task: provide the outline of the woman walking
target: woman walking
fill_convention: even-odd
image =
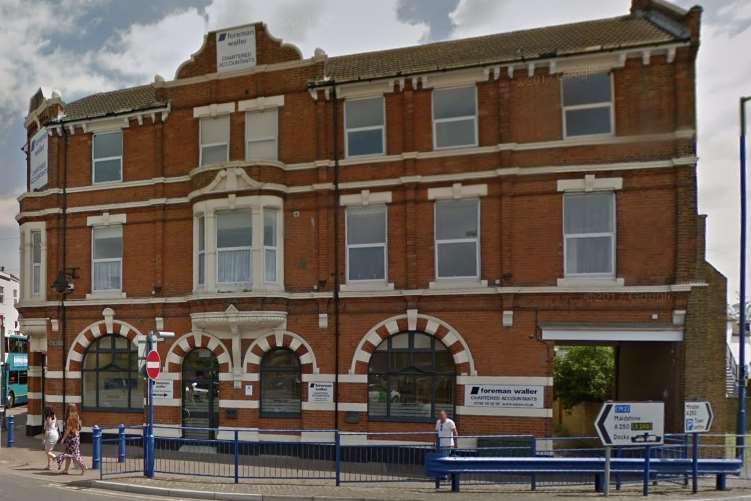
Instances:
[[[65,433],[63,437],[64,453],[55,457],[55,460],[58,464],[58,469],[62,468],[61,467],[64,460],[65,466],[62,473],[67,475],[70,466],[71,460],[81,469],[81,476],[85,471],[85,467],[80,454],[80,439],[81,421],[76,408],[75,404],[70,404],[68,408],[68,417],[66,421],[66,426]]]
[[[46,469],[50,470],[50,461],[56,457],[52,451],[60,439],[57,421],[54,411],[51,407],[47,407],[44,412],[44,433],[43,444],[47,458],[47,464]]]

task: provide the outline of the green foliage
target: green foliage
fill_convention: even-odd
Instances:
[[[569,409],[580,402],[603,401],[611,398],[613,390],[615,361],[613,348],[598,346],[575,346],[556,356],[554,366],[554,385],[556,397],[560,400],[565,409]]]

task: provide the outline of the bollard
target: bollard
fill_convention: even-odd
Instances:
[[[94,470],[100,469],[101,463],[102,441],[102,433],[101,429],[98,425],[94,425],[92,429],[92,464],[91,468]]]
[[[126,457],[126,444],[125,425],[121,424],[118,428],[118,463],[125,463]]]
[[[13,448],[15,441],[15,420],[14,416],[8,416],[6,419],[6,426],[7,430],[6,435],[6,444],[8,448]]]

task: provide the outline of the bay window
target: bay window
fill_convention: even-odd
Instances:
[[[112,225],[110,226],[100,226],[92,228],[92,291],[120,291],[122,287],[122,266],[123,248],[122,225]]]
[[[613,107],[611,75],[607,73],[595,73],[593,74],[564,76],[561,81],[563,114],[564,137],[571,137],[604,134],[610,134],[614,133],[613,118]]]
[[[437,278],[465,278],[472,279],[479,278],[480,247],[479,242],[480,215],[479,210],[480,205],[478,199],[460,199],[458,200],[437,200],[435,206],[435,250],[436,272]]]
[[[225,115],[213,118],[205,117],[200,119],[200,142],[199,165],[203,166],[211,164],[225,162],[229,160],[230,115]]]
[[[216,220],[217,230],[216,237],[217,259],[217,283],[228,284],[251,284],[251,267],[252,233],[251,214],[249,210],[217,212]]]
[[[93,182],[96,183],[122,181],[123,136],[121,131],[116,132],[96,133],[93,137]]]
[[[30,232],[31,242],[31,296],[39,296],[41,291],[42,252],[41,237],[41,231],[35,230]]]
[[[433,127],[434,149],[473,146],[477,146],[477,116],[476,87],[470,87],[433,90]]]
[[[591,193],[566,193],[563,198],[564,202],[563,212],[564,216],[564,260],[566,276],[611,277],[615,275],[615,197],[613,192],[595,192]]]
[[[385,114],[383,97],[370,98],[345,101],[345,142],[346,156],[385,154]]]
[[[373,280],[386,281],[387,255],[387,207],[382,206],[348,207],[346,213],[346,252],[347,278],[348,282]]]

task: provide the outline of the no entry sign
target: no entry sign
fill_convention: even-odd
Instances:
[[[146,372],[149,379],[154,380],[158,378],[160,374],[161,370],[161,359],[159,354],[156,350],[152,350],[147,354],[146,361]]]

